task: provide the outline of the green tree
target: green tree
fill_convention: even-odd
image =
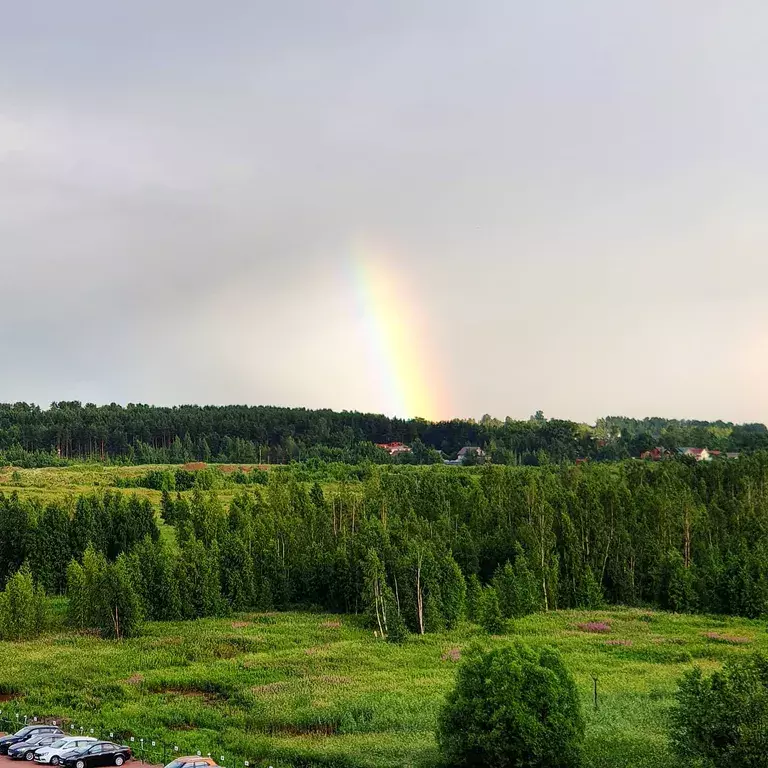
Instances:
[[[221,570],[222,592],[230,607],[235,611],[242,611],[255,606],[255,589],[254,582],[253,561],[249,554],[247,544],[240,531],[232,531],[225,535],[221,548]]]
[[[84,554],[82,565],[73,561],[68,568],[69,623],[76,627],[99,630],[102,637],[120,639],[138,634],[142,626],[143,610],[140,595],[140,587],[136,582],[135,572],[127,555],[121,554],[114,563],[108,563],[103,554],[89,545]]]
[[[388,628],[387,637],[387,642],[400,644],[405,642],[410,634],[403,618],[396,604],[391,604],[387,614],[388,619],[387,624]]]
[[[522,547],[518,541],[515,548],[516,553],[511,580],[513,595],[511,606],[512,616],[517,617],[525,616],[540,610],[543,602],[542,593],[542,588],[535,575],[529,566],[527,557]]]
[[[604,606],[604,597],[602,589],[596,578],[590,566],[586,566],[583,577],[580,584],[578,603],[579,607],[585,609],[597,609]]]
[[[120,554],[116,561],[108,566],[105,575],[105,606],[108,610],[107,615],[102,617],[100,630],[103,637],[118,639],[135,636],[140,632],[143,620],[143,610],[137,586],[126,554]]]
[[[520,643],[493,649],[484,653],[476,650],[469,655],[459,669],[455,688],[448,696],[439,718],[437,738],[446,763],[457,768],[573,768],[580,765],[584,732],[579,696],[573,679],[557,653],[550,649],[533,650]]]
[[[466,603],[467,611],[467,618],[474,622],[478,621],[479,615],[479,608],[482,592],[482,586],[477,575],[472,573],[467,581]]]
[[[478,610],[478,621],[483,628],[490,634],[503,634],[505,626],[499,603],[498,593],[495,588],[491,586],[487,586],[483,590],[480,598]]]
[[[671,714],[670,735],[673,748],[683,765],[695,765],[701,768],[765,768],[768,764],[768,731],[765,726],[768,721],[768,659],[764,654],[731,657],[727,659],[722,670],[716,671],[706,678],[698,667],[686,673],[680,682],[676,697],[676,705]]]
[[[7,640],[22,640],[34,638],[40,634],[44,628],[46,615],[46,604],[44,592],[41,587],[35,585],[29,568],[25,566],[10,577],[4,590],[0,595],[0,638]]]
[[[447,628],[451,629],[456,627],[465,614],[466,602],[466,582],[459,566],[450,553],[443,558],[441,590],[443,613]]]
[[[9,577],[19,569],[28,557],[33,530],[32,523],[32,509],[29,503],[19,498],[18,494],[14,491],[9,498],[0,493],[0,586],[4,585]]]
[[[696,606],[695,577],[691,567],[686,567],[682,556],[678,550],[670,550],[662,564],[662,580],[660,600],[663,606],[678,612],[685,612],[694,610]]]
[[[184,446],[180,438],[176,436],[170,448],[170,463],[175,464],[182,464],[189,460],[188,459]]]
[[[87,626],[88,618],[87,598],[84,587],[85,581],[84,571],[82,565],[73,559],[69,564],[67,568],[67,588],[66,593],[68,597],[68,607],[67,618],[70,625],[76,628],[83,628]]]
[[[110,623],[109,608],[109,596],[106,589],[106,577],[108,565],[104,554],[89,544],[83,556],[82,565],[83,578],[81,588],[83,593],[75,600],[82,608],[83,628],[100,629]]]
[[[161,541],[154,541],[148,536],[130,552],[134,583],[137,587],[147,619],[156,620],[176,620],[182,617],[181,597],[176,576],[176,563],[178,555],[172,548]]]
[[[375,549],[369,547],[364,564],[364,602],[369,621],[381,637],[386,638],[388,634],[388,625],[387,618],[389,603],[387,592],[386,573],[383,565]]]
[[[70,520],[66,510],[57,501],[45,507],[33,535],[33,550],[35,554],[32,564],[36,580],[51,594],[63,594],[66,589],[66,569],[71,556],[69,544],[69,532]]]
[[[493,580],[493,585],[497,592],[499,597],[499,602],[502,615],[506,620],[520,614],[518,610],[518,590],[516,589],[514,569],[508,560],[502,569],[502,566],[497,567]]]

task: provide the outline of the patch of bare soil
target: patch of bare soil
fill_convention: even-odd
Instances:
[[[13,700],[17,698],[21,695],[19,692],[6,692],[4,693],[0,693],[0,703],[9,701]]]
[[[743,645],[750,644],[752,641],[750,637],[727,635],[717,632],[711,631],[703,633],[703,636],[708,640],[712,642],[737,645]]]
[[[169,695],[175,695],[202,700],[208,703],[214,702],[220,699],[220,695],[213,692],[196,689],[163,688],[158,692]]]
[[[461,658],[461,650],[458,648],[453,648],[442,654],[441,659],[443,661],[449,661],[458,662]]]

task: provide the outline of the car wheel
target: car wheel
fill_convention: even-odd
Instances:
[[[82,760],[78,760],[76,763],[76,768],[85,768],[85,762]]]
[[[60,761],[59,762],[59,757],[54,755],[51,759],[51,764],[55,766],[58,766]]]
[[[32,761],[34,757],[34,753],[32,751],[28,751],[25,755],[25,760],[30,761]]]
[[[115,759],[115,765],[118,766],[122,766],[124,762],[124,758],[120,755],[117,755]]]

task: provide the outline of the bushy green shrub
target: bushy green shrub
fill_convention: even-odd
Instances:
[[[671,743],[683,764],[707,768],[765,768],[768,763],[768,657],[757,653],[746,656],[729,658],[722,669],[705,678],[700,668],[696,668],[682,677],[676,697],[677,703],[671,715]]]
[[[520,643],[493,649],[487,652],[472,651],[459,669],[456,686],[448,696],[439,720],[437,738],[447,764],[459,768],[474,766],[488,768],[569,768],[580,765],[584,726],[579,697],[574,681],[556,652],[550,649],[534,650]]]

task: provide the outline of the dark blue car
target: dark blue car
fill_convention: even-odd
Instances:
[[[34,735],[9,747],[7,755],[12,759],[22,759],[28,761],[32,761],[37,749],[43,747],[48,746],[61,738],[63,734],[61,731],[50,733],[43,732]]]
[[[15,733],[11,735],[0,738],[0,755],[7,755],[9,748],[15,744],[26,740],[34,736],[41,734],[62,734],[61,730],[56,726],[40,724],[35,724],[26,726]]]

